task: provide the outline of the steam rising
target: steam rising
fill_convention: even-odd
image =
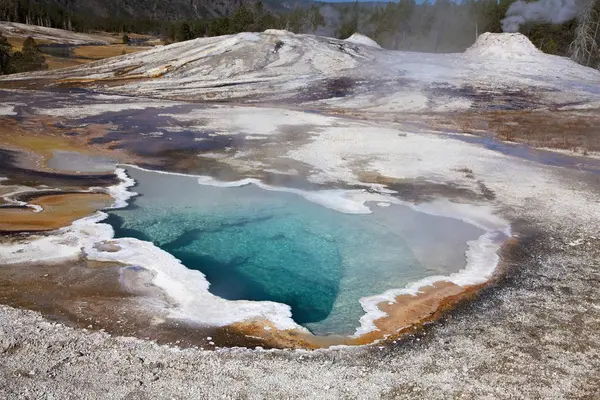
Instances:
[[[556,24],[563,23],[572,19],[577,15],[577,8],[574,0],[541,0],[529,3],[522,0],[518,0],[509,6],[506,17],[501,21],[503,32],[518,32],[521,25],[528,22],[544,22]]]

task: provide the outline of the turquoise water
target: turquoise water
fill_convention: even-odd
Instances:
[[[210,292],[227,299],[268,300],[291,305],[294,320],[318,334],[353,334],[363,313],[359,301],[361,297],[378,294],[390,289],[404,287],[409,283],[427,276],[455,272],[465,266],[466,241],[474,239],[484,232],[456,219],[431,216],[397,204],[384,208],[370,203],[373,213],[357,215],[340,213],[310,202],[295,194],[262,190],[254,185],[226,188],[199,185],[195,178],[168,175],[131,169],[127,172],[139,183],[134,190],[141,194],[125,209],[111,211],[108,222],[113,225],[117,237],[135,237],[152,242],[181,260],[186,267],[202,271],[210,283]]]

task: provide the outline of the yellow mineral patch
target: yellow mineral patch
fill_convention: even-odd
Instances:
[[[78,59],[80,58],[88,60],[86,61],[98,60],[122,55],[123,54],[129,54],[141,51],[152,49],[152,46],[132,46],[120,44],[114,45],[83,46],[73,48],[73,54],[74,58]]]

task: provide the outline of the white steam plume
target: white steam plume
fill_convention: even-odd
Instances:
[[[577,9],[575,0],[541,0],[533,2],[526,2],[522,0],[518,0],[511,4],[507,11],[506,17],[501,21],[503,32],[518,32],[521,25],[527,22],[543,22],[557,24],[563,23],[574,18],[577,13]]]

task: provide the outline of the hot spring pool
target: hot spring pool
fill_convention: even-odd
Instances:
[[[448,275],[465,267],[467,242],[479,238],[485,231],[458,219],[429,215],[403,205],[366,203],[373,212],[369,214],[348,214],[314,203],[295,193],[267,190],[252,184],[235,187],[220,187],[198,184],[198,178],[157,173],[131,168],[127,172],[138,183],[134,190],[141,195],[133,198],[127,208],[110,211],[107,221],[114,227],[116,238],[132,237],[151,242],[178,258],[187,268],[201,271],[210,283],[210,293],[231,300],[268,300],[291,306],[293,320],[317,334],[354,334],[364,313],[359,300],[364,297],[380,294],[389,289],[400,288],[431,275]]]

